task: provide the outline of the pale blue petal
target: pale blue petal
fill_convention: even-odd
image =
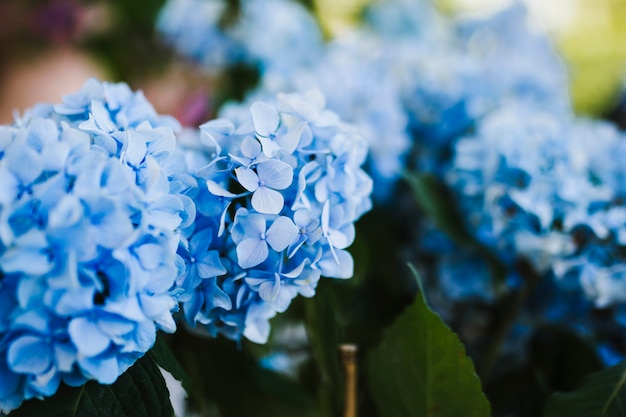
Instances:
[[[77,352],[73,346],[69,343],[56,343],[54,346],[55,361],[57,369],[61,372],[71,372],[74,364]]]
[[[280,279],[277,273],[273,280],[266,280],[260,285],[259,290],[259,295],[264,301],[272,303],[277,299],[281,287],[280,283]]]
[[[239,182],[246,190],[251,191],[256,191],[259,187],[259,178],[255,172],[252,169],[241,167],[235,169],[235,173]]]
[[[98,320],[97,326],[100,331],[111,339],[114,338],[118,338],[129,333],[134,330],[136,323],[133,322],[119,316],[109,314],[101,317]]]
[[[7,362],[11,370],[21,373],[38,374],[46,372],[52,365],[52,352],[50,344],[45,342],[44,338],[40,337],[25,335],[14,340],[9,346],[7,353]]]
[[[117,128],[111,119],[108,111],[105,107],[103,102],[94,100],[92,100],[91,105],[91,112],[93,115],[98,127],[102,130],[108,133],[115,132]]]
[[[69,154],[71,150],[69,143],[58,142],[57,143],[51,144],[46,145],[41,153],[42,160],[44,164],[44,170],[49,171],[63,171],[66,165]]]
[[[305,122],[300,122],[299,124],[289,130],[283,135],[277,138],[276,139],[276,143],[285,151],[290,154],[291,154],[295,151],[299,144],[305,127],[307,126]]]
[[[272,224],[267,231],[266,235],[266,239],[269,244],[275,251],[280,252],[287,248],[296,238],[298,236],[299,230],[290,218],[283,216],[279,216]]]
[[[262,344],[266,343],[268,339],[270,331],[270,323],[266,320],[258,320],[252,323],[246,323],[244,332],[244,336],[249,340],[255,343]]]
[[[227,190],[212,180],[206,180],[206,184],[208,189],[210,193],[216,196],[231,198],[237,197],[237,194],[232,193]],[[258,178],[257,180],[257,186],[258,184]]]
[[[268,160],[257,165],[258,180],[264,183],[269,188],[280,190],[284,189],[290,186],[293,180],[293,168],[288,164],[279,160]]]
[[[251,200],[252,207],[258,212],[268,214],[279,214],[284,205],[284,198],[281,193],[272,189],[264,187],[260,187],[253,193]]]
[[[251,137],[246,137],[242,140],[241,147],[241,151],[242,155],[249,159],[253,159],[257,157],[261,152],[261,146],[259,142]]]
[[[273,139],[265,137],[258,137],[259,140],[262,146],[263,154],[267,157],[274,157],[281,149],[281,148]]]
[[[57,205],[50,210],[48,220],[48,227],[53,228],[66,228],[77,224],[84,218],[84,208],[80,201],[74,195],[65,195],[58,201]]]
[[[163,248],[159,245],[150,243],[148,244],[144,244],[138,247],[135,247],[133,250],[137,257],[141,266],[146,270],[149,271],[156,269],[164,261],[164,257]]]
[[[49,119],[35,118],[30,123],[28,127],[28,133],[26,138],[27,144],[38,152],[41,153],[46,144],[50,144],[58,141],[59,131],[55,122]]]
[[[325,237],[328,233],[330,228],[330,206],[328,201],[326,201],[324,205],[322,210],[321,221],[321,227]]]
[[[0,181],[0,203],[6,204],[12,202],[17,196],[19,189],[20,181],[5,167],[0,167],[0,178],[2,178],[2,181]]]
[[[79,317],[72,319],[68,326],[68,332],[73,343],[76,347],[79,353],[87,357],[95,356],[105,351],[108,347],[110,343],[110,339],[100,331],[96,323],[83,317]]]
[[[89,377],[94,379],[103,384],[113,384],[119,375],[119,364],[116,356],[106,357],[101,356],[97,357],[79,356],[78,361],[79,365],[82,369],[83,373]]]
[[[215,277],[226,274],[227,271],[222,264],[219,255],[219,251],[213,250],[206,253],[202,258],[197,261],[196,265],[198,269],[198,276],[201,278],[208,278]]]
[[[295,268],[288,272],[282,273],[280,274],[288,278],[296,278],[300,276],[307,265],[310,265],[310,260],[305,258],[303,262],[299,263],[301,264],[295,267]]]
[[[93,98],[103,98],[103,88],[101,83],[95,79],[91,78],[85,82],[78,92],[73,94],[65,95],[62,98],[62,104],[58,104],[54,106],[54,110],[58,113],[64,115],[73,115],[83,113],[87,110],[87,107]]]
[[[120,155],[121,160],[131,166],[137,168],[142,164],[146,156],[147,150],[147,145],[143,136],[134,131],[130,130],[125,132],[125,143]]]
[[[279,114],[276,108],[263,102],[255,102],[250,109],[253,119],[255,130],[257,134],[263,137],[268,137],[276,132],[280,122]]]
[[[166,195],[153,202],[149,207],[149,223],[163,229],[173,231],[178,228],[182,220],[179,214],[183,209],[183,202],[175,196],[171,195]]]
[[[218,287],[216,283],[214,283],[214,289],[212,293],[212,302],[213,306],[217,308],[221,308],[225,310],[232,310],[232,302],[228,294]]]
[[[215,146],[217,154],[221,154],[221,147],[220,143],[224,138],[229,136],[233,134],[235,130],[233,123],[228,120],[224,119],[216,119],[203,124],[200,127],[201,132],[209,139],[207,145],[211,146]],[[200,137],[204,140],[204,135]]]
[[[44,235],[36,231],[31,231],[17,239],[20,244],[6,251],[0,258],[0,265],[4,273],[18,272],[35,275],[42,275],[47,273],[52,269],[53,265],[47,252],[47,245]]]
[[[113,212],[103,218],[96,229],[98,244],[106,248],[110,248],[112,249],[123,244],[123,242],[131,236],[134,230],[132,223],[128,216],[124,213],[117,212]]]
[[[338,250],[333,253],[329,251],[325,251],[322,257],[317,264],[320,269],[323,276],[331,278],[341,278],[345,279],[353,277],[354,262],[350,253],[344,250]]]
[[[242,215],[238,216],[237,224],[242,228],[246,236],[251,237],[258,238],[266,232],[266,222],[265,218],[262,214],[254,213],[247,213],[246,215]]]
[[[103,187],[105,187],[108,192],[113,195],[120,195],[125,193],[135,182],[135,176],[131,172],[130,176],[128,170],[118,159],[111,159],[104,164],[101,176],[100,182]]]
[[[32,149],[26,146],[13,146],[6,154],[3,160],[6,161],[8,167],[23,184],[30,184],[36,180],[42,173],[44,165],[40,155]]]
[[[269,252],[267,244],[263,240],[256,238],[249,239],[245,239],[236,246],[236,251],[238,259],[238,263],[240,267],[246,269],[251,268],[260,264],[267,259]]]
[[[28,388],[29,392],[31,390],[38,396],[50,396],[54,394],[58,388],[61,381],[60,376],[55,367],[51,367],[45,372],[37,375],[33,377],[29,378]]]
[[[195,232],[193,236],[189,241],[189,250],[192,256],[196,256],[199,254],[204,253],[208,250],[210,245],[213,240],[214,232],[212,228],[208,227],[201,230]]]
[[[328,231],[327,237],[329,244],[336,248],[340,249],[344,249],[348,247],[352,243],[346,235],[335,229],[332,229]]]

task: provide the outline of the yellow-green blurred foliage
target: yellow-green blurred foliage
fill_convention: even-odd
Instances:
[[[579,0],[574,21],[559,34],[556,41],[570,67],[571,78],[572,96],[576,110],[582,113],[593,114],[599,114],[606,110],[614,103],[617,94],[626,77],[626,0]]]
[[[360,12],[364,6],[368,4],[368,0],[315,0],[315,7],[321,25],[325,33],[330,37],[338,35],[343,31],[359,23],[360,16]]]

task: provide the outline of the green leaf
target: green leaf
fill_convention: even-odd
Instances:
[[[117,379],[113,385],[104,385],[91,381],[80,387],[70,387],[63,385],[55,395],[43,400],[30,400],[26,402],[18,409],[11,413],[11,417],[170,417],[174,417],[174,412],[169,399],[169,391],[157,365],[149,355],[145,355]]]
[[[158,366],[169,372],[174,378],[180,382],[187,393],[191,392],[191,382],[190,378],[176,358],[164,339],[161,333],[158,333],[156,341],[154,346],[148,353]]]
[[[318,287],[316,296],[306,302],[307,329],[312,350],[317,366],[319,374],[318,397],[321,415],[325,417],[340,415],[343,405],[343,386],[342,367],[339,355],[339,346],[342,342],[341,333],[341,321],[338,309],[340,302],[334,291],[334,283],[329,281],[322,281]]]
[[[551,396],[546,407],[544,417],[621,417],[626,416],[626,361],[615,366],[593,373],[584,379],[579,389],[570,393],[556,393]]]
[[[370,392],[381,416],[389,417],[414,416],[426,417],[486,417],[490,415],[490,406],[481,389],[481,384],[470,358],[466,356],[465,350],[458,338],[428,306],[422,292],[415,300],[386,331],[380,344],[370,351],[367,360],[368,383]]]
[[[553,325],[546,325],[536,329],[528,340],[524,350],[529,358],[518,366],[499,374],[485,385],[484,390],[490,401],[494,415],[500,416],[513,415],[520,417],[534,417],[542,415],[546,403],[550,394],[555,391],[573,391],[586,376],[603,368],[602,364],[597,356],[594,346],[590,341],[567,328]]]

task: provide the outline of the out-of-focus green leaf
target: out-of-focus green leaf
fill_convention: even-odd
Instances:
[[[332,282],[321,282],[317,289],[317,295],[306,303],[306,313],[308,332],[312,350],[317,366],[319,374],[318,397],[322,416],[329,417],[340,415],[343,402],[343,387],[342,370],[339,355],[339,346],[341,342],[341,331],[338,307],[340,302],[335,295]]]
[[[556,393],[551,396],[544,413],[544,417],[626,417],[626,361],[621,364],[596,372],[588,376],[577,390],[570,393]]]
[[[147,355],[140,359],[111,385],[104,385],[91,381],[80,387],[74,387],[62,386],[55,395],[44,400],[31,400],[26,402],[18,409],[11,413],[11,417],[164,417],[174,417],[174,412],[169,397],[169,391],[157,365],[151,356]]]
[[[158,333],[155,344],[148,354],[157,364],[159,366],[170,373],[176,380],[180,381],[184,389],[188,392],[190,392],[191,386],[190,378],[180,364],[167,344],[163,339],[161,333]]]
[[[381,416],[390,417],[414,416],[427,417],[490,417],[490,406],[481,389],[481,384],[470,358],[466,356],[464,348],[459,339],[427,305],[424,295],[420,292],[412,305],[408,307],[386,332],[380,344],[369,352],[367,361],[368,383],[370,392]]]
[[[485,392],[490,400],[494,415],[499,416],[514,415],[520,417],[535,417],[541,415],[549,395],[556,390],[563,391],[571,391],[589,374],[602,369],[602,365],[595,352],[593,345],[568,329],[551,325],[539,328],[528,341],[527,351],[529,358],[525,363],[498,376],[485,385]]]
[[[221,337],[214,339],[191,333],[186,328],[180,328],[175,334],[167,337],[166,341],[193,382],[191,389],[188,393],[188,404],[193,414],[203,417],[207,416],[234,417],[245,416],[266,417],[285,417],[289,416],[308,417],[316,415],[313,410],[316,405],[312,394],[297,381],[281,374],[260,367],[258,360],[250,352],[249,342],[244,341],[239,346],[234,342]]]

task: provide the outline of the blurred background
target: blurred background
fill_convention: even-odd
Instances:
[[[164,0],[149,0],[139,3],[120,0],[107,1],[53,0],[6,0],[0,3],[0,123],[10,122],[14,111],[20,112],[39,101],[59,101],[62,94],[77,90],[88,77],[94,76],[102,80],[125,81],[135,88],[141,88],[159,111],[185,118],[202,88],[206,88],[205,76],[179,61],[161,41],[155,31],[155,22]],[[576,110],[583,114],[600,115],[612,111],[622,92],[626,70],[626,4],[618,0],[524,0],[533,24],[548,32],[567,62],[570,73],[572,96]],[[341,33],[358,22],[359,11],[367,0],[317,0],[307,6],[314,8],[323,28],[331,36]],[[435,5],[447,15],[464,14],[488,15],[504,8],[512,2],[507,0],[436,0]],[[210,114],[210,109],[195,110]]]
[[[90,76],[105,81],[124,81],[134,89],[141,89],[158,112],[174,115],[184,126],[195,126],[214,117],[225,98],[241,98],[246,88],[254,84],[254,75],[243,68],[230,67],[227,75],[215,75],[182,58],[158,35],[157,22],[165,0],[128,1],[70,0],[3,0],[0,4],[0,123],[11,123],[15,115],[40,102],[59,102],[62,95],[76,92]],[[307,335],[302,326],[293,326],[286,314],[272,322],[275,333],[269,347],[246,344],[237,352],[233,343],[222,338],[210,342],[178,331],[173,342],[178,357],[193,358],[195,353],[202,352],[199,363],[187,362],[192,379],[203,381],[214,405],[197,392],[195,407],[201,415],[218,415],[213,411],[217,403],[223,416],[243,415],[241,409],[255,410],[263,406],[265,415],[293,415],[309,408],[314,396],[322,397],[312,367],[302,366],[301,386],[294,383],[293,364],[306,363],[309,351]],[[626,110],[625,100],[626,62],[626,3],[622,0],[524,0],[532,27],[547,33],[566,63],[574,109],[578,114],[610,119],[624,125]],[[376,238],[357,240],[351,250],[363,263],[356,263],[355,278],[348,283],[321,284],[315,301],[296,301],[288,313],[296,319],[307,314],[306,310],[335,312],[339,304],[346,312],[338,321],[336,316],[316,316],[317,324],[331,324],[345,332],[339,339],[346,339],[346,333],[360,341],[362,347],[373,345],[378,331],[392,321],[402,307],[410,303],[417,289],[413,278],[402,280],[399,271],[407,272],[403,261],[393,265],[395,258],[405,258],[403,240],[410,241],[407,225],[389,215],[382,226],[378,212],[361,220],[358,235]],[[530,341],[531,366],[504,375],[510,383],[506,385],[495,379],[485,386],[494,405],[499,398],[511,399],[510,393],[520,391],[518,402],[510,407],[528,403],[528,399],[545,399],[545,381],[560,389],[556,380],[572,381],[571,375],[560,371],[573,368],[567,364],[558,369],[549,353],[561,357],[565,348],[576,345],[564,334],[540,330]],[[328,39],[347,32],[359,24],[367,0],[300,0],[314,14]],[[452,325],[473,355],[483,348],[482,342],[490,337],[489,316],[498,317],[504,309],[467,304],[451,312],[447,317],[461,317],[463,322]],[[490,16],[513,3],[506,0],[432,0],[440,12],[452,18],[459,15]],[[554,373],[535,385],[529,385],[524,378],[535,381],[537,362]],[[240,374],[245,376],[246,401],[241,401],[230,387],[242,385]],[[413,200],[395,202],[399,212],[414,212]],[[230,380],[218,380],[205,370],[217,370],[230,375]],[[261,369],[284,370],[283,379]],[[533,391],[516,390],[517,383],[532,387]],[[391,261],[374,263],[372,253]],[[272,409],[268,398],[277,398],[276,409]],[[507,402],[499,415],[510,415]],[[228,0],[229,5],[236,8],[237,0]],[[373,409],[366,398],[364,409]],[[513,327],[511,340],[518,341]],[[287,359],[280,352],[291,353]]]

